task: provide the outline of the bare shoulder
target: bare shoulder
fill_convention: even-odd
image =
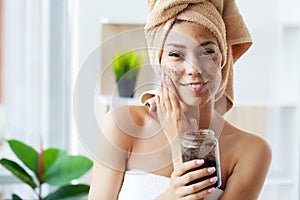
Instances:
[[[237,148],[238,148],[241,155],[241,159],[248,156],[253,159],[257,160],[257,158],[263,158],[268,161],[271,157],[271,150],[270,146],[266,140],[260,136],[256,134],[247,132],[236,128],[236,132],[232,135],[235,135],[233,136],[237,142]]]
[[[95,156],[91,186],[89,194],[89,199],[117,199],[119,191],[121,187],[124,176],[124,171],[126,170],[129,156],[132,151],[133,143],[133,134],[138,134],[140,130],[138,127],[142,127],[143,122],[145,117],[144,116],[146,109],[141,106],[123,106],[111,110],[102,118],[100,126],[100,133],[98,139]],[[99,192],[99,188],[101,188],[101,192]]]
[[[103,118],[101,122],[101,130],[102,134],[112,142],[123,149],[127,150],[134,137],[141,132],[147,120],[148,116],[147,108],[144,106],[122,106],[113,109],[106,113]]]
[[[231,125],[228,125],[230,130],[228,134],[225,134],[224,139],[225,144],[226,146],[230,146],[232,152],[235,156],[236,160],[236,162],[244,160],[256,160],[257,163],[259,158],[263,158],[264,161],[269,162],[270,162],[272,154],[272,152],[270,146],[266,140],[262,137],[256,134],[245,131]]]
[[[224,134],[222,144],[223,142],[223,151],[229,150],[225,154],[226,160],[224,164],[228,166],[227,171],[228,172],[226,180],[225,191],[224,197],[229,197],[232,199],[240,199],[240,197],[245,196],[250,197],[247,199],[257,199],[261,189],[263,185],[269,169],[272,157],[272,152],[270,146],[267,141],[263,138],[259,136],[242,130],[230,125],[228,134]],[[228,161],[230,163],[225,163]]]
[[[121,106],[111,110],[107,113],[104,116],[103,121],[102,119],[102,124],[108,123],[110,124],[112,123],[117,125],[120,126],[123,124],[130,125],[134,125],[143,126],[146,121],[149,117],[148,108],[144,106]]]

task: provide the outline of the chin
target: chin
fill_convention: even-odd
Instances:
[[[191,96],[185,95],[184,98],[180,98],[182,103],[183,103],[188,106],[193,107],[201,107],[208,103],[210,99],[205,96]]]

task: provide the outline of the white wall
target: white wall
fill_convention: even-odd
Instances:
[[[278,49],[280,40],[279,35],[277,9],[276,2],[270,3],[272,1],[260,1],[259,4],[250,1],[240,0],[238,2],[240,10],[252,36],[253,44],[249,51],[235,64],[235,87],[236,99],[241,102],[268,101],[270,97],[276,97],[276,92],[270,89],[276,85],[276,77],[279,60],[277,49]],[[274,12],[266,12],[265,7],[267,7]],[[268,79],[266,79],[266,74],[269,74]]]
[[[237,0],[240,10],[248,26],[253,38],[253,45],[250,49],[235,65],[235,80],[236,98],[239,103],[245,103],[266,104],[275,103],[284,104],[288,101],[294,105],[299,99],[299,89],[300,85],[299,81],[300,69],[299,57],[296,52],[300,52],[300,45],[299,41],[300,29],[300,1],[294,0],[285,1],[281,0],[274,1],[270,0],[256,2],[244,0]]]

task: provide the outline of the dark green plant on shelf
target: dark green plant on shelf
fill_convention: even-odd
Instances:
[[[39,153],[33,148],[17,140],[7,140],[10,147],[13,152],[28,169],[26,169],[16,162],[12,160],[4,158],[0,159],[0,164],[8,170],[15,176],[30,187],[36,193],[37,199],[42,200],[74,199],[87,195],[89,190],[89,185],[83,184],[72,184],[71,182],[82,176],[91,169],[93,164],[91,160],[81,155],[74,156],[68,155],[66,151],[55,148],[49,148],[45,150],[41,149]],[[47,195],[42,196],[42,187],[45,183],[51,186],[55,186],[55,190]],[[12,200],[20,200],[22,198],[16,194],[12,194]],[[27,173],[29,169],[31,173]]]
[[[114,55],[113,63],[113,69],[116,80],[118,85],[119,95],[122,97],[133,97],[134,90],[137,78],[140,71],[141,66],[145,63],[146,56],[145,55],[134,51],[129,51],[131,52],[119,52]]]

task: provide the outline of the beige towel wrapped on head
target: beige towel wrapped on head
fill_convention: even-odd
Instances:
[[[149,7],[149,15],[145,29],[145,34],[149,49],[149,57],[152,65],[157,72],[159,72],[160,62],[163,48],[167,35],[174,24],[175,20],[183,20],[205,26],[212,32],[218,41],[222,56],[222,80],[221,85],[215,97],[215,107],[222,115],[232,107],[234,94],[233,87],[233,63],[244,53],[245,53],[252,44],[251,37],[234,0],[166,0],[147,0]],[[142,103],[148,102],[147,100],[154,96],[153,92],[146,92],[141,97]],[[223,97],[226,97],[226,101],[222,101]]]

